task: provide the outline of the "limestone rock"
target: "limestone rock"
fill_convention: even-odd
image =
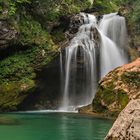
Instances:
[[[120,114],[115,122],[113,126],[110,130],[108,134],[105,139],[106,140],[139,140],[140,138],[140,99],[136,99],[138,100],[133,100],[129,102],[129,103],[125,108]]]
[[[97,90],[97,92],[92,104],[93,108],[93,112],[94,111],[102,113],[105,112],[108,114],[108,113],[115,114],[117,115],[127,104],[130,100],[137,99],[139,99],[140,97],[140,58],[138,58],[138,59],[130,63],[117,68],[109,73],[99,82],[99,86]]]

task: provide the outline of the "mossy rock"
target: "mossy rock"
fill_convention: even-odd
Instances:
[[[29,94],[35,89],[35,85],[34,81],[30,80],[28,80],[28,82],[27,80],[25,84],[23,81],[15,82],[4,83],[0,85],[0,111],[10,111],[17,110],[18,104],[19,106],[22,102],[28,95]]]
[[[115,90],[110,88],[106,88],[100,87],[97,91],[96,95],[92,103],[93,109],[93,111],[100,113],[108,114],[112,116],[114,116],[118,115],[119,112],[126,106],[129,101],[128,95],[122,90],[115,91]]]
[[[125,72],[121,77],[123,82],[128,83],[129,83],[130,86],[134,86],[139,87],[140,81],[140,77],[139,79],[140,72],[138,71],[134,72],[136,71],[131,71],[133,72]]]
[[[139,94],[140,88],[140,65],[140,59],[138,59],[130,63],[125,65],[121,67],[117,68],[109,73],[100,81],[99,86],[97,89],[97,92],[94,99],[93,100],[92,104],[93,108],[93,111],[100,113],[108,114],[111,115],[111,114],[117,116],[119,112],[123,110],[130,100],[140,98],[140,92]]]

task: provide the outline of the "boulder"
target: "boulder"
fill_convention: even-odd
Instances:
[[[93,111],[100,113],[106,113],[107,115],[111,114],[116,116],[117,115],[121,112],[128,103],[131,100],[140,98],[140,58],[138,58],[138,59],[128,64],[122,65],[124,66],[119,67],[112,71],[107,74],[99,83],[99,87],[98,87],[96,95],[92,103]]]
[[[106,140],[139,140],[140,138],[140,99],[138,99],[130,101],[128,105],[125,108],[120,114],[107,135],[105,139]]]

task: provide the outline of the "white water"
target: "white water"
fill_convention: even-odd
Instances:
[[[110,13],[112,14],[104,15],[103,18],[99,24],[99,28],[101,35],[102,33],[101,51],[100,68],[101,66],[101,77],[102,77],[106,74],[111,70],[128,62],[127,55],[126,53],[128,45],[127,36],[127,31],[126,27],[125,18],[118,15],[116,14],[118,13]]]
[[[103,16],[103,17],[98,26],[96,16],[87,14],[81,13],[80,14],[84,19],[82,21],[83,25],[79,29],[76,35],[71,41],[68,47],[65,48],[65,55],[62,59],[62,53],[61,56],[61,78],[61,82],[63,85],[63,97],[61,106],[59,110],[72,110],[78,106],[87,104],[91,102],[95,95],[98,80],[107,73],[111,70],[123,64],[127,63],[127,58],[125,54],[126,47],[127,43],[127,34],[126,30],[125,19],[119,16],[115,13]],[[66,62],[64,67],[62,62]]]

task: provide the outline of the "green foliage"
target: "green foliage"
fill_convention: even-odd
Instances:
[[[90,7],[91,6],[91,2],[88,0],[82,0],[84,1],[78,0],[64,0],[62,4],[60,10],[61,8],[61,13],[64,14],[68,14],[69,12],[69,14],[73,13],[77,13],[80,12],[80,11]]]
[[[29,17],[22,19],[19,23],[19,28],[20,36],[19,40],[20,39],[19,41],[24,45],[34,44],[39,45],[45,45],[47,43],[53,44],[53,41],[52,43],[51,38],[46,31],[42,29],[41,25],[37,21],[33,20]]]
[[[37,15],[42,17],[43,15],[43,18],[47,19],[48,22],[58,21],[60,16],[64,16],[70,14],[78,13],[82,10],[86,10],[85,9],[90,7],[91,6],[91,2],[88,0],[82,0],[84,1],[78,0],[52,0],[54,1],[50,0],[40,0],[40,2],[39,0],[37,4],[37,1],[33,1],[33,4],[37,6],[35,8],[39,9],[34,13],[33,12],[34,16],[38,16]]]
[[[35,85],[34,81],[32,80],[26,80],[26,83],[20,82],[14,82],[4,83],[0,85],[0,111],[7,111],[16,110],[18,105],[22,102],[27,95],[31,93],[30,92],[34,89]]]
[[[23,52],[19,52],[14,55],[12,55],[1,61],[0,66],[0,110],[4,111],[15,110],[16,110],[18,105],[25,99],[28,94],[32,93],[36,87],[35,78],[36,80],[36,70],[42,67],[50,62],[54,57],[54,56],[50,54],[48,56],[48,53],[51,53],[52,49],[53,48],[50,49],[51,46],[47,45],[41,46],[35,46]],[[42,50],[46,52],[43,56],[42,54]]]
[[[133,21],[137,22],[139,25],[140,19],[140,15],[139,17],[140,13],[140,8],[139,4],[140,6],[140,1],[139,0],[135,0],[137,1],[133,2],[133,7],[132,5],[133,9],[133,13],[130,15],[133,17],[131,17]]]
[[[62,26],[61,28],[56,30],[51,33],[53,34],[51,34],[54,41],[55,42],[59,43],[60,42],[65,40],[65,37]]]
[[[113,0],[114,3],[120,7],[123,6],[127,6],[128,8],[132,8],[132,12],[131,10],[130,13],[128,15],[130,19],[128,20],[132,20],[134,22],[139,22],[140,20],[140,16],[139,18],[140,12],[140,8],[139,4],[140,6],[140,1],[138,0]]]
[[[33,59],[29,53],[25,54],[16,54],[7,58],[2,61],[1,60],[0,67],[0,83],[12,81],[18,81],[28,78],[28,79],[32,79],[35,78],[35,74],[33,69],[31,65],[31,61],[34,61],[31,59]]]
[[[34,69],[35,71],[36,67],[39,67],[48,63],[52,58],[52,56],[50,55],[48,55],[48,53],[52,53],[52,54],[57,52],[57,46],[54,45],[51,38],[46,31],[44,31],[39,23],[29,18],[27,19],[23,18],[19,23],[18,26],[20,34],[18,41],[23,46],[30,46],[29,49],[23,52],[20,52],[14,55],[12,55],[1,61],[0,66],[0,83],[12,81],[19,81],[27,79],[34,79],[36,75]],[[42,51],[44,51],[44,54],[42,54]]]
[[[41,25],[36,21],[30,18],[22,18],[18,24],[16,25],[18,30],[19,30],[20,35],[18,41],[18,43],[22,44],[22,48],[23,47],[25,46],[29,48],[24,50],[25,51],[18,52],[13,55],[11,55],[4,59],[0,61],[0,99],[0,110],[6,110],[4,111],[11,110],[16,110],[18,105],[34,90],[36,86],[35,82],[36,76],[36,71],[47,64],[54,58],[57,51],[57,46],[54,45],[50,36],[46,31],[42,29]]]
[[[49,50],[48,46],[41,46],[39,47],[35,47],[28,50],[20,53],[20,52],[14,55],[10,56],[7,58],[1,61],[0,66],[0,84],[9,82],[10,81],[22,81],[26,83],[26,80],[30,79],[33,80],[36,76],[35,69],[47,64],[49,61],[53,59],[53,56],[49,55],[48,57],[47,52],[43,57],[41,53],[42,50],[46,51],[50,51]]]
[[[91,6],[91,3],[87,0],[41,0],[40,1],[34,0],[35,1],[29,0],[0,0],[0,18],[4,19],[8,19],[11,25],[10,26],[18,31],[18,38],[17,42],[18,46],[23,48],[22,52],[17,52],[0,61],[0,110],[16,110],[18,105],[28,96],[36,86],[35,79],[36,81],[36,70],[41,68],[47,64],[54,58],[58,48],[53,42],[51,38],[52,38],[48,33],[43,27],[48,28],[58,22],[60,16],[64,16],[70,14],[77,13]],[[60,41],[64,40],[64,35],[61,29],[54,35],[55,41]]]
[[[31,0],[0,0],[0,17],[3,18],[10,16],[12,16],[16,14],[17,9],[18,5],[30,4],[31,2]]]
[[[105,0],[107,1],[103,0],[95,0],[95,1],[93,5],[94,9],[101,14],[113,12],[116,12],[117,11],[119,7],[116,5],[114,1],[110,0]]]

